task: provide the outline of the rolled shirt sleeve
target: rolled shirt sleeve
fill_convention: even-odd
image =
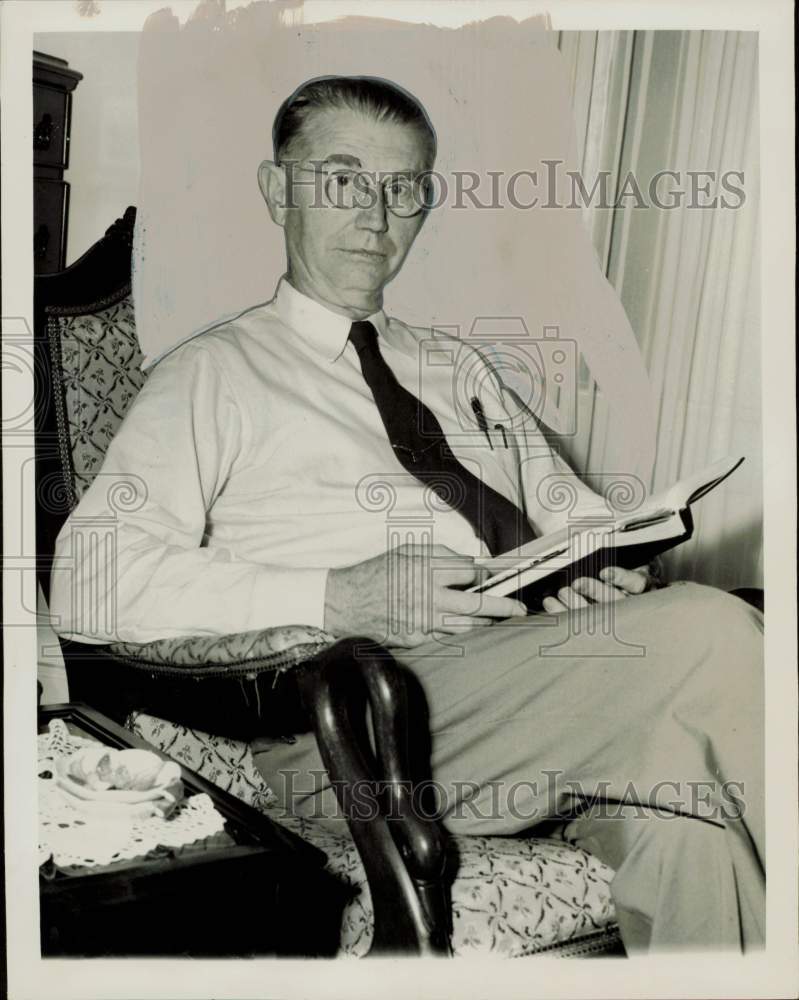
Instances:
[[[208,512],[224,486],[235,463],[246,451],[249,427],[224,375],[205,346],[190,342],[156,365],[109,446],[102,468],[62,529],[56,543],[50,603],[55,631],[64,637],[93,642],[127,641],[140,642],[193,635],[221,635],[288,624],[323,625],[327,569],[272,566],[250,561],[224,547],[204,545]]]

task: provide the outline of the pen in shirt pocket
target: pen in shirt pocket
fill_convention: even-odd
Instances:
[[[494,448],[489,429],[489,426],[481,403],[478,397],[473,396],[470,401],[478,426],[485,436],[491,449]],[[508,449],[508,443],[505,429],[500,423],[494,424],[494,429],[499,431],[501,435],[504,447]]]

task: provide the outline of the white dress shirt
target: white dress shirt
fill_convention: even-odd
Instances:
[[[395,457],[349,336],[351,321],[296,291],[284,278],[273,299],[186,341],[155,366],[108,449],[103,468],[58,536],[50,604],[59,634],[90,641],[147,641],[162,637],[225,634],[286,624],[323,625],[326,580],[329,569],[357,563],[404,542],[428,540],[469,556],[484,550],[467,519],[444,505],[401,466]],[[457,458],[496,490],[523,507],[538,533],[558,528],[565,515],[548,511],[539,492],[547,477],[567,475],[583,501],[595,506],[597,499],[551,451],[532,420],[511,427],[499,381],[478,353],[458,340],[408,326],[380,312],[368,318],[378,330],[380,351],[400,382],[435,412]],[[471,413],[469,392],[479,395],[490,429],[501,420],[505,431],[480,432]],[[124,504],[112,502],[114,482],[130,483]],[[108,536],[110,527],[114,551],[94,545],[89,540]]]

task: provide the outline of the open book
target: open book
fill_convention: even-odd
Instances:
[[[645,565],[657,555],[690,538],[693,532],[691,505],[727,478],[745,460],[741,457],[723,459],[695,474],[679,481],[667,490],[649,497],[635,512],[626,514],[608,514],[584,522],[577,520],[561,529],[536,539],[512,553],[479,561],[481,566],[491,574],[479,584],[467,589],[472,592],[503,596],[512,595],[523,601],[530,609],[539,608],[543,598],[581,576],[596,577],[601,569],[611,565],[633,568]]]

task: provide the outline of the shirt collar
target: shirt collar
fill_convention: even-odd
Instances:
[[[280,319],[287,325],[301,335],[304,340],[312,345],[331,363],[340,357],[346,346],[353,321],[321,304],[296,290],[284,276],[280,281],[272,304]],[[385,336],[387,325],[386,314],[381,310],[367,317],[381,336]]]

